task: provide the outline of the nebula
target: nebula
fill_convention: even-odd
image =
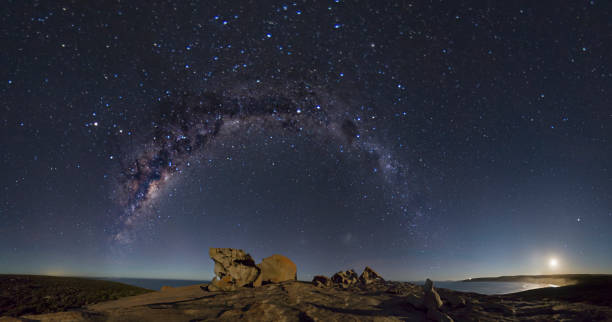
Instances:
[[[328,140],[335,140],[345,149],[356,149],[369,153],[371,161],[377,163],[376,169],[384,176],[387,182],[395,187],[405,185],[409,178],[405,168],[381,145],[360,136],[363,131],[355,121],[348,105],[322,88],[316,88],[304,83],[256,85],[240,85],[229,88],[208,90],[198,94],[186,93],[162,103],[158,120],[152,124],[154,129],[150,142],[145,143],[135,159],[125,161],[119,181],[120,203],[124,211],[119,217],[119,226],[112,239],[119,244],[129,244],[135,239],[134,230],[152,216],[151,205],[157,197],[191,160],[205,157],[204,152],[211,142],[229,138],[235,133],[249,128],[278,129],[286,132],[303,133]],[[399,191],[392,196],[401,196],[406,199],[406,192]]]

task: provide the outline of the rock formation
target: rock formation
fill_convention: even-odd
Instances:
[[[276,254],[263,259],[261,263],[257,265],[251,256],[240,249],[226,248],[209,248],[209,254],[215,263],[214,270],[215,276],[207,288],[208,291],[232,291],[236,290],[240,287],[247,286],[257,287],[262,285],[262,283],[277,283],[286,281],[297,280],[297,267],[290,259],[282,255]]]
[[[235,290],[239,287],[250,285],[251,286],[256,286],[261,284],[260,273],[260,269],[256,266],[254,261],[250,255],[239,249],[225,248],[209,248],[209,254],[215,263],[214,269],[215,275],[208,289],[211,291],[219,291],[217,290],[228,291]]]
[[[332,282],[331,279],[325,276],[321,275],[316,275],[318,276],[314,276],[312,283],[317,287],[330,287],[332,286]]]
[[[437,292],[433,287],[433,282],[429,279],[427,279],[423,287],[425,295],[424,296],[424,304],[425,306],[428,310],[433,309],[438,310],[443,304],[442,300]]]
[[[366,266],[364,270],[360,276],[359,279],[362,283],[367,285],[368,284],[378,282],[384,282],[384,280],[381,275],[380,275],[372,269],[370,267]]]
[[[333,275],[331,279],[333,283],[338,285],[342,287],[343,288],[347,288],[359,282],[359,278],[356,272],[352,269],[349,270],[337,272],[337,273]]]
[[[441,306],[442,308],[443,303],[439,295],[433,286],[433,282],[429,279],[427,279],[423,287],[424,292],[423,305],[427,311],[427,318],[435,321],[448,322],[452,322],[453,320],[450,316],[440,311]]]
[[[331,277],[331,281],[327,277],[319,275],[313,279],[313,285],[320,287],[327,287],[335,285],[346,289],[352,286],[358,285],[359,282],[363,285],[369,285],[373,283],[384,283],[385,281],[380,274],[376,272],[371,268],[366,266],[364,270],[359,277],[353,269],[338,272]]]
[[[263,259],[261,263],[257,265],[261,271],[261,279],[262,283],[277,283],[285,281],[293,280],[297,280],[297,268],[295,264],[288,258],[282,255],[276,254],[269,257]]]

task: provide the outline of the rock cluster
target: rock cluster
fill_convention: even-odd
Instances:
[[[297,267],[289,258],[277,254],[263,259],[260,264],[256,264],[252,257],[241,249],[225,248],[210,248],[209,254],[215,263],[214,271],[216,276],[208,287],[207,291],[232,291],[244,286],[257,287],[267,283],[277,283],[297,280]],[[324,288],[339,287],[345,290],[357,285],[370,287],[374,285],[384,285],[385,281],[382,276],[369,267],[366,267],[360,276],[352,269],[337,272],[330,278],[320,275],[315,276],[312,282],[314,286]],[[404,299],[417,310],[425,311],[427,318],[436,321],[453,322],[452,318],[443,312],[443,303],[440,296],[433,286],[433,282],[427,278],[420,294],[412,293]],[[451,307],[465,305],[465,300],[460,298],[448,301]]]
[[[327,278],[326,276],[318,275],[314,277],[312,282],[315,286],[320,287],[328,287],[337,286],[346,289],[352,286],[356,285],[360,283],[364,285],[372,284],[373,283],[384,282],[384,279],[379,274],[369,267],[366,267],[360,276],[352,269],[335,273],[331,278]]]
[[[350,270],[342,271],[338,272],[331,277],[331,281],[335,284],[343,288],[347,288],[359,282],[359,278],[357,274],[353,269],[348,269]]]
[[[208,291],[232,291],[244,286],[257,287],[265,283],[276,283],[291,280],[297,280],[297,269],[295,264],[288,258],[282,255],[273,255],[263,259],[262,263],[256,265],[252,257],[247,253],[240,249],[226,248],[209,248],[209,254],[215,263],[214,270],[215,276],[210,284],[207,288]]]

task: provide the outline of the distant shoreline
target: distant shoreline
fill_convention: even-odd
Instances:
[[[598,283],[602,281],[608,281],[612,279],[612,274],[552,274],[550,275],[517,275],[509,276],[487,277],[474,278],[462,280],[462,282],[520,282],[540,284],[549,284],[559,286],[563,286],[579,284],[583,284]]]
[[[159,291],[163,286],[178,287],[193,285],[197,284],[210,283],[210,280],[202,280],[180,279],[172,279],[150,278],[96,278],[96,279],[108,281],[112,281],[134,286],[152,290],[155,291]]]

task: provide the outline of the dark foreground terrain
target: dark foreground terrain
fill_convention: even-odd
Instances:
[[[427,321],[426,312],[420,305],[423,294],[423,287],[408,283],[389,282],[355,286],[347,289],[336,287],[316,287],[310,282],[289,281],[276,284],[270,284],[255,288],[244,288],[229,292],[210,292],[197,285],[168,289],[96,304],[77,309],[51,314],[22,316],[22,320],[55,321],[69,320],[74,321],[196,321],[219,320],[284,321]],[[546,288],[505,295],[489,296],[472,293],[464,293],[443,289],[437,289],[443,303],[440,310],[456,321],[612,321],[612,277],[590,279],[584,278],[581,283],[555,288]]]
[[[31,275],[6,275],[0,274],[0,316],[19,316],[27,314],[38,314],[62,311],[100,302],[114,300],[124,297],[137,295],[150,292],[150,290],[115,282],[72,277],[62,277]]]

